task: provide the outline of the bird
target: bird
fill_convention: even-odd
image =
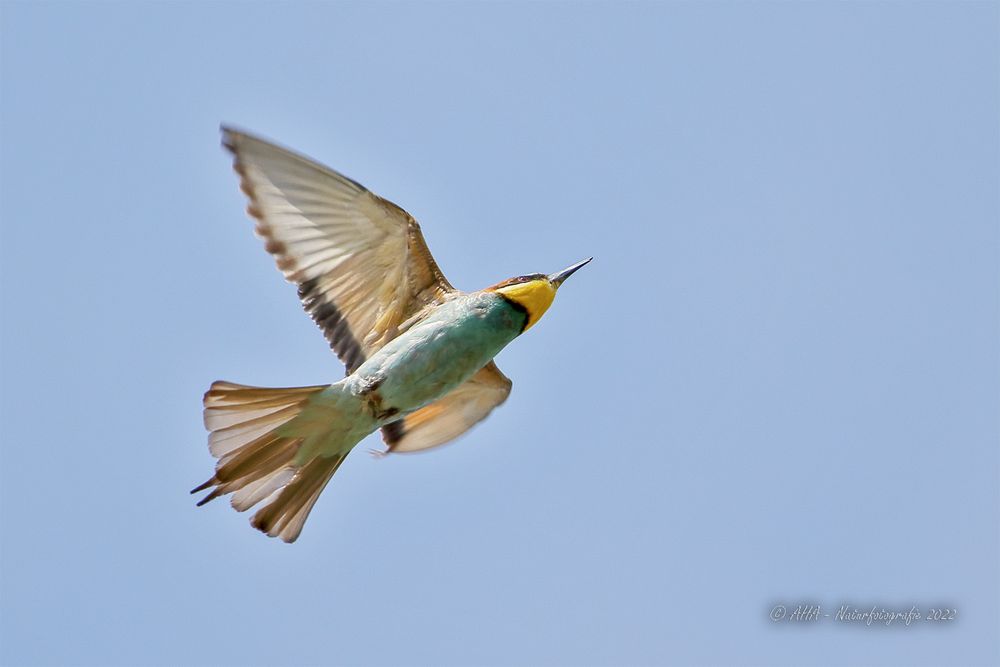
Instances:
[[[250,521],[255,529],[289,543],[296,541],[319,495],[353,448],[368,435],[379,429],[386,447],[382,454],[413,452],[436,447],[454,439],[485,418],[508,397],[513,383],[492,360],[504,347],[538,322],[567,278],[594,258],[588,258],[552,274],[534,273],[514,277],[474,292],[459,292],[445,278],[431,254],[416,220],[400,207],[345,176],[305,156],[247,132],[222,125],[222,146],[229,152],[256,231],[287,281],[296,285],[299,299],[347,370],[344,378],[331,384],[286,388],[265,388],[216,380],[203,397],[203,416],[210,454],[216,459],[214,475],[190,493],[208,492],[196,505],[230,494],[231,506],[241,512],[257,507]]]

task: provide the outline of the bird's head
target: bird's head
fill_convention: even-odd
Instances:
[[[547,310],[553,301],[557,290],[568,277],[594,258],[590,257],[554,274],[531,274],[508,279],[486,289],[497,293],[526,312],[527,318],[524,328],[526,330],[535,324]]]

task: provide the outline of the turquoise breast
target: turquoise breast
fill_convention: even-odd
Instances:
[[[477,292],[459,297],[440,306],[428,317],[385,345],[358,368],[346,381],[352,391],[361,395],[377,392],[380,421],[390,421],[440,398],[464,382],[485,365],[523,330],[527,316],[524,311],[494,292]]]

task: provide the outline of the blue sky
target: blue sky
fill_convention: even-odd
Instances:
[[[1000,5],[991,2],[839,3],[238,4],[5,2],[0,8],[0,288],[2,292],[2,457],[0,461],[0,661],[6,664],[913,664],[1000,663],[999,226],[1000,214]],[[212,470],[200,418],[200,396],[215,378],[271,387],[334,382],[343,371],[256,239],[218,136],[220,121],[237,124],[315,156],[404,207],[417,218],[442,269],[459,288],[476,289],[515,274],[555,270],[590,254],[596,260],[569,281],[545,319],[497,359],[515,385],[509,402],[458,443],[432,453],[377,461],[356,451],[323,494],[299,542],[291,546],[264,538],[222,502],[197,510],[187,491]],[[798,604],[957,608],[954,622],[873,628],[824,619],[814,624],[772,623],[771,607]]]

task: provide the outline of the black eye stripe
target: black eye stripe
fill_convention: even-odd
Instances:
[[[527,275],[515,277],[501,282],[492,287],[494,290],[513,285],[520,284],[546,278],[545,274],[530,274]]]

